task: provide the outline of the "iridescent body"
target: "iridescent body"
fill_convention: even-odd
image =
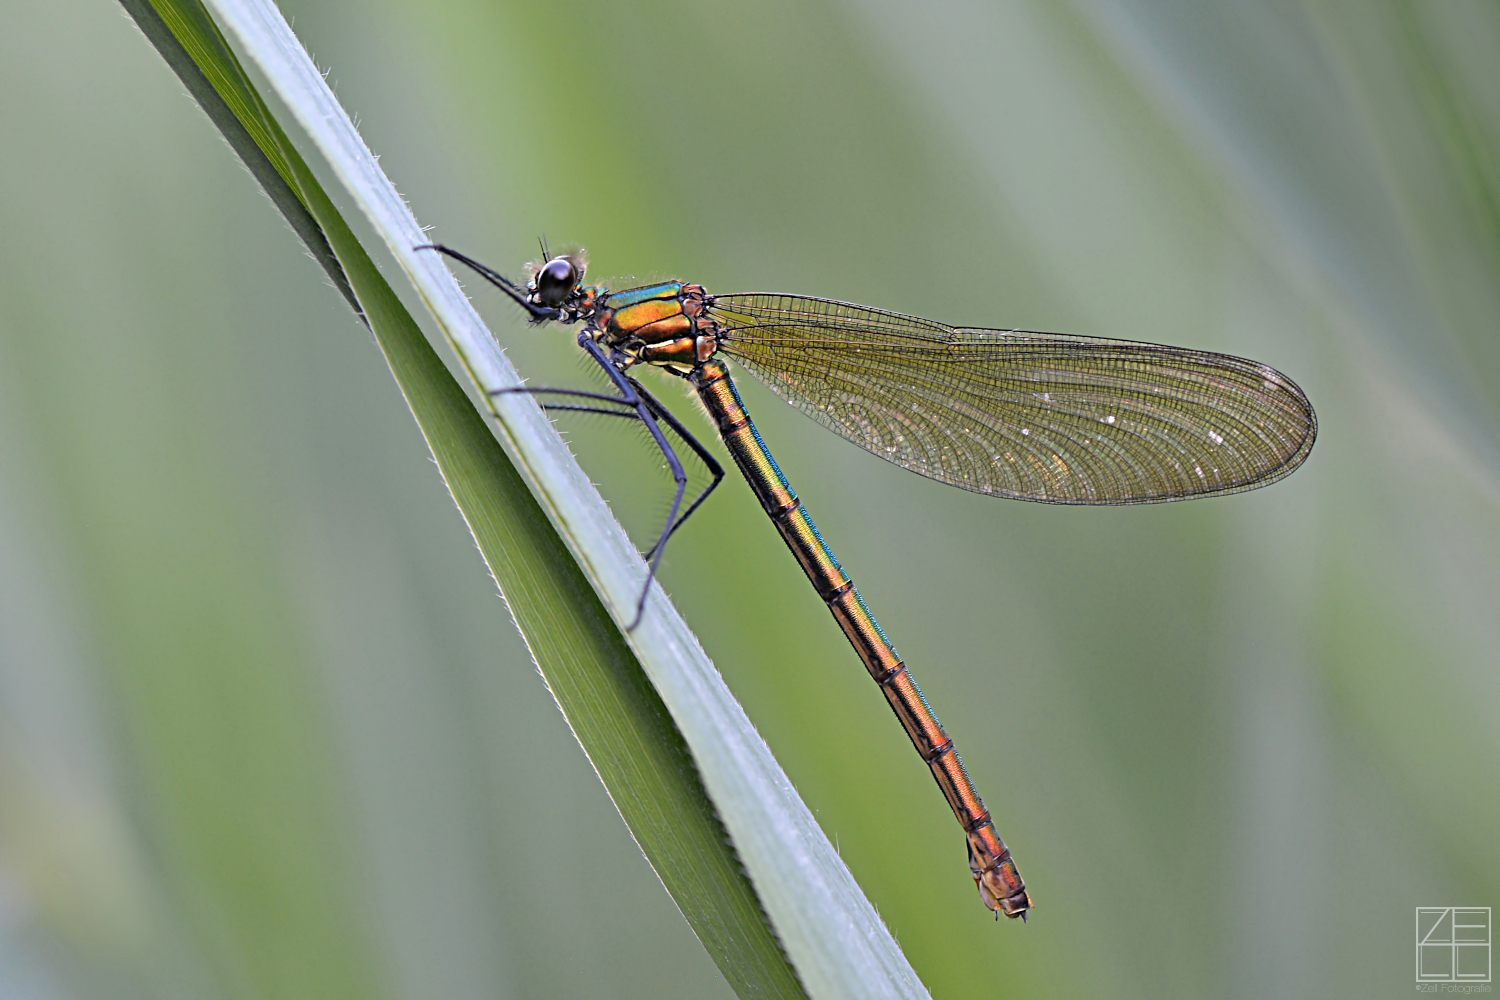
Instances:
[[[1267,366],[1226,355],[1139,343],[1016,331],[963,329],[856,305],[800,296],[764,294],[709,295],[702,286],[673,281],[617,292],[582,285],[582,257],[555,257],[536,266],[525,290],[455,251],[433,247],[475,268],[531,313],[533,321],[582,322],[578,343],[610,373],[622,397],[554,390],[626,407],[651,428],[678,477],[678,496],[654,555],[677,525],[684,477],[656,422],[665,422],[715,470],[717,465],[655,399],[625,373],[638,363],[657,367],[689,380],[751,489],[895,712],[966,833],[970,868],[985,906],[1009,917],[1024,917],[1031,904],[1022,879],[954,747],[908,670],[800,502],[751,421],[721,355],[738,360],[785,399],[840,435],[899,466],[975,492],[1053,503],[1084,504],[1146,503],[1236,492],[1270,484],[1300,466],[1317,435],[1313,410],[1296,384]]]
[[[596,337],[639,362],[656,365],[688,377],[746,481],[890,704],[947,799],[967,837],[971,870],[986,906],[1012,917],[1023,916],[1031,904],[1022,880],[956,750],[907,669],[787,481],[757,431],[724,364],[714,359],[722,335],[712,315],[711,303],[702,286],[671,282],[604,296],[596,314]]]

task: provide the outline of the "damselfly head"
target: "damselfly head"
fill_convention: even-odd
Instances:
[[[564,305],[581,282],[586,270],[586,260],[582,250],[573,253],[556,256],[542,262],[527,265],[529,298],[536,304],[548,308],[558,308]]]

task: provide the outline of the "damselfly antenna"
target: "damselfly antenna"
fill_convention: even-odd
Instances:
[[[554,307],[540,305],[531,301],[531,297],[526,290],[492,269],[455,250],[439,244],[414,246],[413,250],[432,250],[454,258],[472,269],[498,288],[529,313],[532,323],[539,323],[559,318],[561,311]]]

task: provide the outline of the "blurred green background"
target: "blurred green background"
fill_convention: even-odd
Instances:
[[[1088,511],[996,501],[937,486],[842,443],[743,378],[763,434],[955,737],[1038,901],[1030,925],[992,924],[968,880],[961,835],[888,709],[741,483],[733,479],[670,547],[662,579],[935,996],[1392,996],[1412,990],[1414,905],[1500,905],[1500,11],[1493,3],[1184,3],[1167,0],[537,4],[470,0],[289,0],[282,6],[433,236],[515,275],[540,235],[589,247],[593,278],[682,276],[721,291],[779,290],[841,298],[950,321],[1161,341],[1251,356],[1290,373],[1318,406],[1321,438],[1305,469],[1273,488],[1220,500]],[[154,51],[109,0],[8,3],[0,60],[0,997],[729,997],[729,991],[631,841],[531,663],[374,345]],[[581,456],[639,539],[664,509],[661,475],[636,435],[595,422],[565,425]],[[494,293],[469,285],[523,372],[548,385],[585,380],[568,333],[527,329]]]

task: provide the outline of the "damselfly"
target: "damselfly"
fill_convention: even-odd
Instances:
[[[723,357],[732,358],[812,419],[881,458],[930,478],[979,493],[1048,503],[1098,505],[1150,503],[1238,492],[1274,483],[1298,468],[1313,447],[1317,420],[1307,398],[1291,380],[1265,365],[1227,355],[1144,343],[1009,330],[961,328],[853,304],[796,295],[759,293],[711,295],[701,286],[672,281],[621,291],[585,286],[582,254],[549,256],[530,266],[524,287],[452,249],[431,245],[477,271],[528,312],[532,322],[582,323],[576,342],[610,379],[617,395],[562,389],[518,387],[496,390],[582,400],[547,407],[627,416],[646,425],[677,484],[669,515],[647,557],[654,577],[667,539],[718,485],[724,472],[712,455],[628,370],[643,363],[685,378],[698,395],[739,469],[898,716],[966,833],[970,869],[984,904],[998,915],[1023,918],[1032,904],[1020,875],[950,740],[903,663],[779,469],[741,402]],[[713,481],[683,510],[687,477],[667,431],[693,451],[709,470]],[[634,617],[639,623],[651,576]]]

